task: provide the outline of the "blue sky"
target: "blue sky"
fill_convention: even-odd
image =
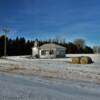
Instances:
[[[57,36],[62,37],[66,39],[66,42],[71,41],[75,40],[73,39],[81,38],[85,39],[87,44],[91,46],[98,45],[100,45],[100,0],[0,0],[0,28],[1,30],[4,26],[8,26],[11,30],[8,35],[10,38],[14,38],[17,36],[23,37],[21,36],[23,36],[27,39],[32,39],[30,40],[37,38],[41,39],[45,39],[52,38]],[[0,34],[2,34],[2,32],[0,29]]]

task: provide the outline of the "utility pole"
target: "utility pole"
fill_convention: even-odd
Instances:
[[[6,59],[7,47],[7,39],[6,41],[7,37],[7,33],[9,32],[9,29],[5,27],[4,29],[3,27],[4,37],[4,56]]]

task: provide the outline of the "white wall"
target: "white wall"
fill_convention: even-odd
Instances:
[[[41,52],[42,50],[39,51],[40,58],[53,58],[60,57],[58,58],[66,56],[65,55],[65,49],[61,48],[56,48],[58,49],[54,49],[54,54],[50,55],[48,51],[46,55],[41,55]]]
[[[49,53],[45,55],[41,55],[41,52],[42,50],[39,51],[40,58],[55,58],[56,57],[55,54],[50,55],[49,52],[47,52]],[[54,52],[55,52],[55,51],[54,50]]]
[[[34,58],[36,54],[37,56],[39,53],[39,49],[37,47],[33,47],[32,50],[32,55]]]

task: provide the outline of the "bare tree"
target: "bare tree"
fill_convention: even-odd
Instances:
[[[94,53],[100,53],[100,46],[94,46],[93,49]]]
[[[74,44],[79,48],[85,48],[85,40],[83,39],[76,39],[75,41],[74,39]]]
[[[61,44],[65,43],[65,38],[64,38],[60,36],[55,36],[57,37],[53,38],[53,42],[61,43]]]

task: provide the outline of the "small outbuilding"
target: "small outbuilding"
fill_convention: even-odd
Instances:
[[[65,57],[66,49],[65,47],[52,43],[48,43],[43,45],[39,47],[36,45],[36,42],[34,46],[32,49],[32,56],[34,57],[38,56],[40,58],[61,58]]]
[[[47,43],[49,44],[45,44],[41,46],[40,47],[39,53],[40,57],[41,58],[61,58],[65,57],[65,54],[66,48],[62,46],[52,43]]]
[[[32,48],[32,58],[38,58],[39,56],[39,52],[38,41],[36,41],[35,40],[34,45]]]

